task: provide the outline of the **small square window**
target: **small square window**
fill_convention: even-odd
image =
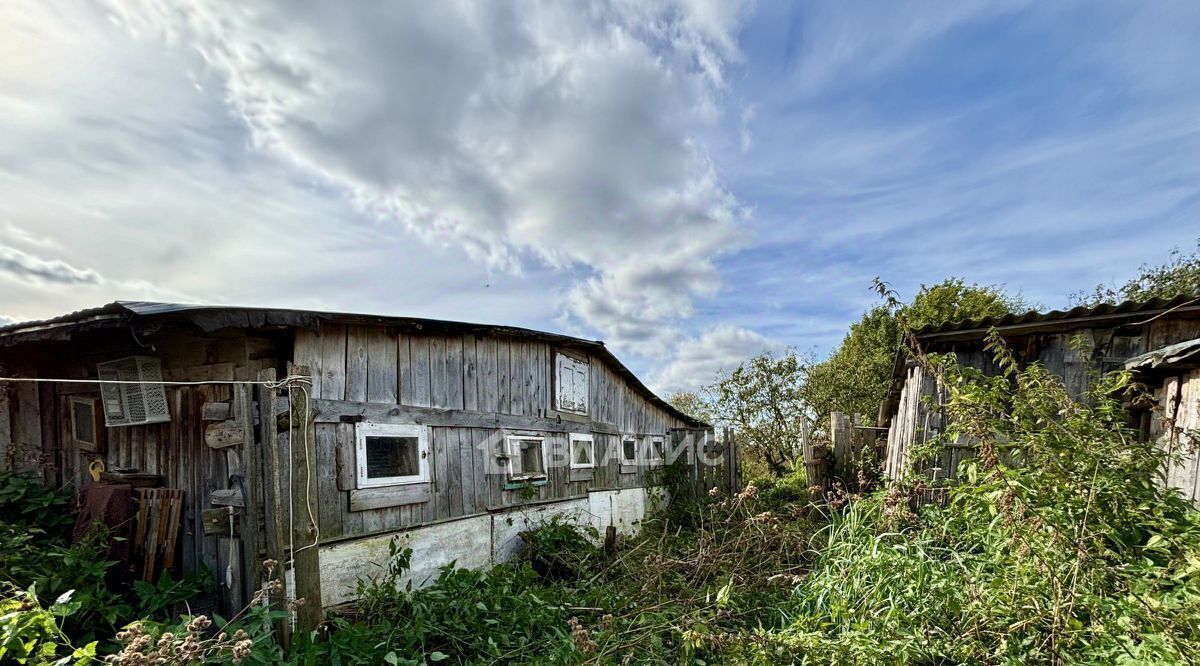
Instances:
[[[637,462],[637,440],[631,436],[626,436],[622,442],[622,456],[621,463],[625,465],[635,465]]]
[[[87,397],[71,397],[70,402],[70,410],[72,438],[79,450],[98,452],[103,452],[103,443],[104,426],[100,419],[99,402],[97,398]]]
[[[544,438],[532,436],[511,435],[506,438],[506,444],[510,481],[534,481],[546,479],[546,473],[544,443]]]
[[[645,439],[647,445],[645,459],[648,464],[661,464],[664,459],[664,439],[661,437],[651,437]]]
[[[361,423],[356,426],[357,450],[357,475],[359,488],[428,482],[428,442],[427,429],[422,426],[394,424]]]
[[[589,434],[570,434],[570,467],[573,469],[594,468],[595,464],[595,445],[593,436]]]

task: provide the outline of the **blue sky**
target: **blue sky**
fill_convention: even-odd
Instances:
[[[479,3],[238,4],[213,0],[50,3],[19,0],[0,10],[0,318],[30,319],[124,298],[367,311],[515,324],[604,339],[659,391],[693,388],[752,353],[790,345],[822,357],[874,298],[869,284],[878,275],[905,295],[948,276],[1004,286],[1045,307],[1066,307],[1070,293],[1125,279],[1200,234],[1200,3],[981,3],[740,3],[711,0]]]
[[[879,274],[904,294],[952,274],[985,283],[1000,283],[1049,308],[1066,306],[1069,293],[1129,277],[1140,263],[1161,261],[1171,246],[1190,247],[1200,233],[1200,69],[1200,7],[1194,4],[1050,3],[993,11],[964,9],[960,17],[922,15],[891,3],[863,5],[847,14],[845,4],[816,4],[817,13],[795,6],[758,5],[739,36],[745,59],[730,71],[733,96],[753,104],[750,150],[727,144],[717,159],[738,199],[755,203],[756,246],[722,261],[742,318],[772,322],[756,330],[804,345],[813,319],[832,318],[838,330],[870,301],[870,278]],[[747,313],[746,302],[756,302],[757,314]]]

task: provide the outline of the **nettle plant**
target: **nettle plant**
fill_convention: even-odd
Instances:
[[[912,514],[901,486],[854,505],[828,527],[826,547],[809,577],[796,589],[802,608],[791,630],[778,638],[791,647],[826,656],[830,663],[871,663],[879,659],[911,663],[1064,663],[1191,663],[1200,646],[1200,513],[1161,481],[1167,455],[1152,442],[1140,441],[1127,425],[1122,399],[1135,389],[1127,372],[1099,376],[1082,400],[1072,399],[1059,379],[1038,364],[1021,368],[996,335],[988,342],[1002,372],[992,377],[944,358],[927,359],[945,386],[944,406],[948,426],[924,454],[952,442],[970,441],[978,455],[962,464],[945,506],[927,506]]]

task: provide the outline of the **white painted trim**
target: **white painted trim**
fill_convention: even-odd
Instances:
[[[355,425],[356,447],[356,487],[360,489],[423,483],[429,483],[429,429],[424,426],[405,424],[360,422]],[[367,473],[366,448],[366,438],[371,437],[416,437],[418,444],[418,463],[419,473],[415,475],[368,478]]]
[[[641,444],[639,436],[631,434],[623,434],[620,438],[619,446],[620,465],[627,465],[636,466],[640,457]],[[632,440],[634,443],[634,455],[632,459],[626,458],[625,453],[625,442]]]
[[[568,452],[569,465],[571,469],[590,469],[596,467],[596,454],[595,441],[593,435],[580,433],[569,433],[568,438]],[[576,463],[574,453],[574,443],[578,441],[589,443],[590,459],[589,463]]]
[[[508,480],[515,482],[548,479],[548,473],[549,457],[547,447],[547,440],[544,436],[535,435],[505,434],[505,451],[508,458]],[[518,474],[514,476],[514,461],[520,462],[520,452],[515,443],[521,440],[536,440],[540,442],[542,458],[542,466],[543,470],[541,474],[529,475],[522,469]]]
[[[588,360],[580,359],[572,355],[557,351],[555,356],[554,375],[552,379],[554,409],[562,412],[586,416],[588,414],[590,379],[590,364]],[[563,392],[564,384],[562,380],[564,368],[572,374],[571,385],[573,397],[570,405],[563,404]],[[582,386],[578,381],[578,374],[582,374]]]
[[[644,436],[643,439],[646,445],[644,459],[647,465],[653,465],[657,464],[661,465],[664,461],[665,451],[665,438],[661,436]],[[659,450],[658,455],[655,455],[655,442],[659,443]]]

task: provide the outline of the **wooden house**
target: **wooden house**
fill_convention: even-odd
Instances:
[[[1178,457],[1165,473],[1166,482],[1184,495],[1200,502],[1197,445],[1200,431],[1200,298],[1180,297],[1041,313],[1035,312],[976,321],[961,321],[915,331],[916,342],[925,353],[954,353],[960,363],[992,373],[997,372],[992,355],[983,348],[989,330],[997,330],[1021,364],[1040,363],[1062,380],[1070,395],[1081,396],[1100,373],[1127,367],[1135,372],[1135,378],[1153,391],[1154,403],[1130,405],[1130,419],[1144,440],[1155,440]],[[969,442],[947,446],[936,460],[911,460],[908,452],[914,444],[924,442],[941,432],[945,424],[940,406],[945,394],[937,379],[905,354],[898,356],[892,391],[880,411],[879,425],[888,427],[884,469],[889,478],[898,479],[910,468],[929,477],[955,478],[960,461],[975,454]]]
[[[521,546],[518,534],[530,524],[556,515],[599,530],[632,531],[656,496],[650,489],[654,468],[683,456],[695,491],[736,483],[734,464],[725,464],[710,427],[682,413],[650,391],[600,342],[519,328],[407,318],[271,309],[120,302],[51,319],[0,327],[0,385],[0,460],[4,468],[40,473],[47,484],[85,486],[103,463],[105,480],[156,484],[182,493],[177,529],[168,520],[158,527],[156,546],[172,542],[178,569],[216,571],[222,609],[240,609],[263,581],[258,562],[268,557],[287,564],[288,589],[318,611],[353,598],[357,578],[380,572],[394,538],[413,550],[411,577],[419,583],[450,562],[477,568],[506,559]]]

